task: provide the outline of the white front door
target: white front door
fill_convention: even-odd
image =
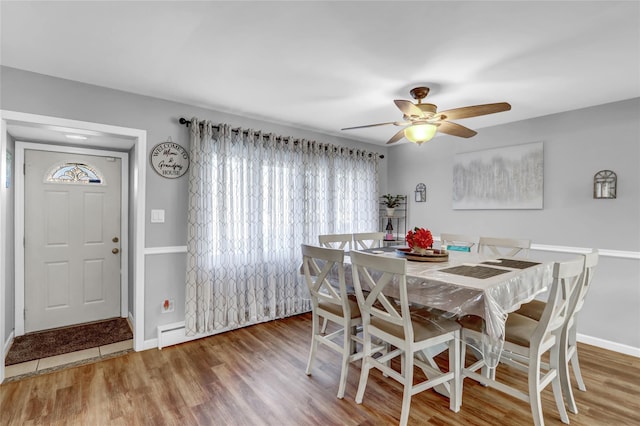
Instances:
[[[26,149],[25,154],[24,206],[25,210],[25,332],[29,332],[120,316],[120,282],[121,162],[120,158]]]

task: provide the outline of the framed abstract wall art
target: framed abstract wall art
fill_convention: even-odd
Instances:
[[[480,151],[457,154],[454,159],[453,166],[453,209],[543,209],[543,142],[536,142],[527,144],[502,147]]]

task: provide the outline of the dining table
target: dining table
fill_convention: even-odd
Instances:
[[[438,310],[441,315],[454,319],[469,315],[481,317],[485,326],[481,342],[465,342],[484,358],[489,367],[497,367],[504,342],[505,325],[508,314],[547,290],[552,282],[553,261],[533,261],[526,258],[491,256],[478,253],[451,251],[444,253],[440,256],[424,257],[409,255],[407,248],[391,246],[360,251],[384,257],[397,257],[408,258],[406,265],[407,292],[411,303],[417,305]],[[344,262],[347,286],[352,285],[352,274],[350,260],[347,251]],[[385,295],[394,298],[399,298],[397,283],[388,283]]]

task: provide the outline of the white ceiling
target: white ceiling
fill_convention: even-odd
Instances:
[[[165,1],[111,2],[87,1],[1,2],[1,65],[189,104],[382,145],[398,130],[394,125],[354,131],[339,131],[344,127],[399,120],[403,117],[392,100],[410,98],[409,89],[422,84],[432,88],[426,101],[437,104],[439,110],[504,101],[511,103],[512,111],[463,120],[458,123],[477,130],[486,127],[640,96],[640,3],[636,1],[499,1],[275,2]]]

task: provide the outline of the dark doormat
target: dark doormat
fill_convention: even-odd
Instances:
[[[109,344],[132,339],[133,334],[126,318],[116,318],[108,320],[26,334],[15,338],[5,359],[5,366],[17,364],[29,361],[101,346]]]

